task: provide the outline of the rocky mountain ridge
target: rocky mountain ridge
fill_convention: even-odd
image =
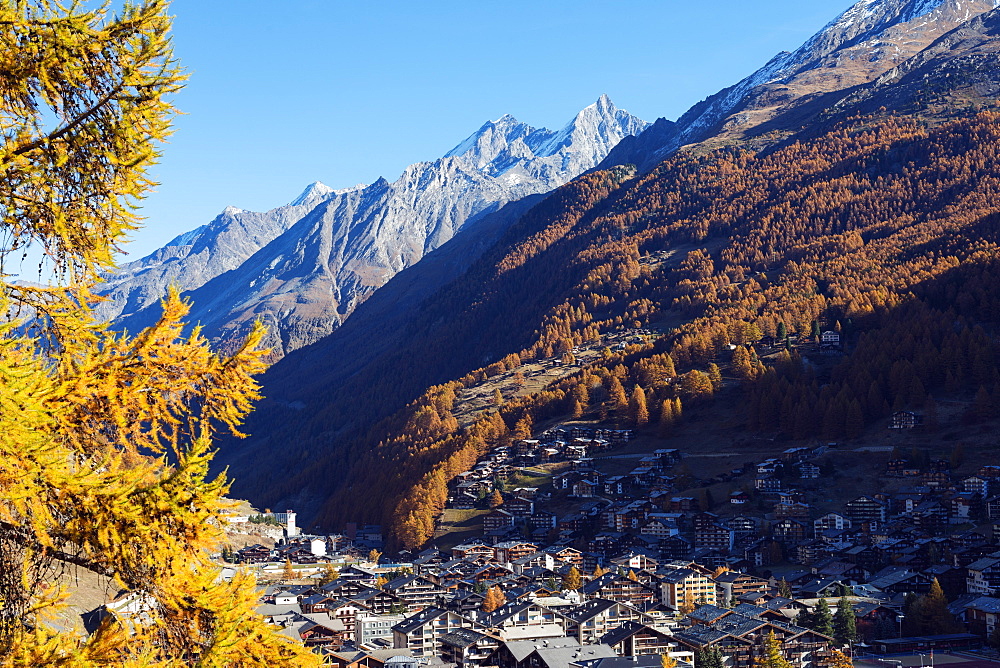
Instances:
[[[437,161],[411,164],[392,184],[383,178],[371,184],[337,191],[316,183],[290,204],[261,214],[229,208],[201,232],[182,238],[142,260],[128,265],[107,283],[112,304],[106,312],[131,332],[149,324],[158,314],[152,295],[161,295],[168,282],[177,278],[194,303],[191,320],[202,324],[206,335],[224,344],[242,337],[255,319],[262,319],[272,332],[267,343],[279,356],[328,335],[372,293],[392,277],[479,220],[509,202],[551,190],[596,165],[625,136],[640,133],[648,124],[618,108],[604,95],[558,131],[534,128],[508,115],[487,123]]]
[[[668,126],[658,122],[647,132],[622,142],[602,163],[601,167],[630,163],[646,171],[683,146],[704,143],[708,148],[733,141],[745,139],[780,113],[793,118],[787,111],[831,92],[846,91],[874,80],[913,57],[943,35],[975,17],[1000,6],[1000,0],[861,0],[841,14],[794,51],[779,53],[761,68],[743,80],[695,105],[678,120]],[[800,126],[789,125],[775,128],[785,134],[799,130]]]

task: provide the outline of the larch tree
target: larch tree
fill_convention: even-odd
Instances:
[[[639,427],[645,426],[649,421],[649,414],[645,392],[638,384],[633,390],[630,400],[630,414],[632,422]]]
[[[582,585],[582,579],[580,571],[578,570],[576,566],[571,566],[564,576],[562,583],[563,590],[578,590]]]
[[[184,78],[172,54],[166,0],[148,0],[123,6],[117,14],[88,3],[28,0],[0,3],[0,323],[0,664],[22,666],[252,666],[319,665],[314,654],[278,634],[257,615],[253,576],[242,573],[225,582],[211,557],[222,543],[228,481],[208,476],[214,438],[220,428],[235,434],[259,391],[253,375],[263,370],[260,325],[230,357],[214,355],[198,328],[181,336],[188,307],[173,290],[165,297],[160,321],[131,338],[111,332],[92,315],[93,289],[101,272],[111,269],[117,247],[138,224],[137,205],[153,185],[147,173],[171,127],[173,110],[167,98],[179,90]],[[86,569],[127,591],[143,612],[124,618],[110,616],[90,635],[59,626],[72,569]],[[51,273],[48,287],[18,285],[7,279],[29,249],[39,252]]]
[[[783,652],[781,643],[772,630],[765,638],[763,648],[763,652],[758,656],[754,658],[754,668],[792,668],[792,664],[786,659]]]

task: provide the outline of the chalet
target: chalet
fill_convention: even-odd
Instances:
[[[679,530],[675,522],[669,522],[665,519],[651,518],[647,522],[640,527],[640,535],[651,536],[659,538],[665,538],[679,533]]]
[[[479,618],[479,623],[484,627],[504,640],[523,638],[548,638],[564,636],[566,627],[565,620],[559,614],[548,608],[527,600],[515,600],[505,604],[496,610]]]
[[[632,550],[618,557],[611,559],[611,564],[620,568],[636,571],[643,570],[653,572],[658,566],[658,562],[645,553],[637,550]]]
[[[480,557],[490,559],[495,558],[495,547],[479,543],[469,543],[467,544],[461,544],[452,548],[452,554],[455,559],[474,559]]]
[[[711,626],[699,624],[674,632],[673,637],[683,646],[695,652],[717,646],[728,659],[727,666],[734,668],[749,668],[755,664],[755,659],[762,655],[764,639],[772,632],[777,637],[786,659],[794,665],[806,668],[817,668],[824,665],[831,638],[800,627],[751,617],[733,612]]]
[[[486,665],[487,659],[495,653],[501,641],[498,636],[476,630],[464,628],[459,628],[440,636],[440,644],[442,649],[441,658],[445,663],[453,664],[460,668],[468,666],[475,666]]]
[[[890,417],[889,429],[913,429],[919,426],[923,423],[923,416],[911,411],[897,411]]]
[[[717,600],[721,602],[726,603],[745,595],[767,593],[770,589],[769,581],[736,571],[727,571],[714,578],[717,589]]]
[[[979,494],[981,498],[986,498],[989,493],[989,480],[979,476],[971,476],[961,480],[961,490],[966,493],[971,494]]]
[[[910,464],[909,460],[903,459],[893,459],[888,462],[885,474],[888,477],[917,477],[920,473],[920,469]]]
[[[595,496],[599,487],[598,483],[593,482],[589,480],[585,479],[572,483],[570,496],[578,498],[591,498]]]
[[[495,532],[513,528],[515,523],[515,519],[513,515],[507,511],[502,509],[495,509],[483,517],[483,531],[487,533]]]
[[[580,567],[583,562],[583,554],[578,550],[571,547],[556,546],[548,548],[546,551],[552,554],[555,558],[563,563]]]
[[[442,637],[460,628],[472,628],[475,624],[470,620],[455,613],[439,608],[428,608],[403,620],[392,628],[394,649],[407,649],[414,657],[428,657],[437,656],[443,653]]]
[[[779,492],[781,489],[781,481],[776,476],[769,474],[761,474],[755,479],[754,483],[755,489],[761,492]]]
[[[839,345],[841,341],[841,336],[839,332],[833,331],[824,331],[821,335],[821,344]]]
[[[613,476],[603,480],[603,493],[605,496],[614,497],[622,495],[624,491],[626,480],[625,476]]]
[[[814,535],[817,536],[824,531],[831,529],[840,530],[848,529],[852,527],[851,520],[841,514],[832,512],[824,515],[813,521],[813,527]]]
[[[534,512],[529,519],[530,526],[535,529],[543,529],[548,530],[557,528],[557,517],[555,513],[542,509],[536,508]]]
[[[971,594],[977,594],[992,595],[1000,592],[1000,558],[994,557],[987,557],[968,564],[967,591]]]
[[[651,620],[637,609],[624,603],[599,598],[590,600],[580,605],[568,610],[557,612],[564,620],[566,631],[566,635],[575,638],[582,644],[589,644],[628,621],[642,623]]]
[[[803,520],[807,520],[810,515],[810,507],[807,503],[793,502],[780,502],[774,505],[774,514],[777,519],[783,519],[790,518]]]
[[[845,504],[845,514],[853,523],[870,522],[884,522],[887,514],[886,504],[869,496],[863,496],[850,501]]]
[[[772,533],[775,539],[786,544],[793,544],[804,540],[807,536],[806,525],[801,521],[789,518],[777,521],[772,528]]]
[[[515,496],[505,501],[503,505],[503,509],[516,517],[526,517],[531,516],[534,512],[534,508],[535,504],[532,500],[518,497]]]
[[[741,491],[736,491],[730,494],[729,500],[730,504],[737,505],[744,505],[750,501],[750,497],[745,491],[739,490]]]
[[[970,631],[988,638],[1000,624],[1000,598],[985,596],[980,596],[964,605],[964,619]]]
[[[522,541],[505,541],[495,545],[496,556],[496,560],[501,563],[509,563],[538,552],[538,546],[533,543]]]
[[[720,551],[726,553],[730,552],[734,546],[734,531],[728,527],[715,522],[696,527],[694,534],[694,546],[696,549],[701,548],[706,548]]]
[[[431,581],[415,575],[404,575],[385,584],[382,589],[405,602],[411,609],[418,610],[431,606],[438,602],[445,592]]]
[[[626,621],[617,628],[610,631],[600,638],[598,642],[612,647],[619,656],[627,656],[662,655],[676,648],[669,635],[660,631],[635,621]]]
[[[694,497],[672,497],[669,501],[668,508],[671,513],[695,512],[699,510],[699,505],[697,501]]]
[[[660,577],[660,600],[663,605],[674,610],[679,610],[684,606],[703,604],[715,605],[717,601],[715,583],[708,574],[704,573],[699,569],[686,568],[668,568],[657,572]]]
[[[820,477],[821,471],[817,465],[809,462],[804,462],[797,465],[797,468],[799,472],[799,478],[804,480],[813,479],[817,479]]]
[[[607,573],[584,584],[581,591],[587,599],[602,599],[627,603],[636,606],[646,605],[657,599],[656,591],[636,580],[612,573]]]

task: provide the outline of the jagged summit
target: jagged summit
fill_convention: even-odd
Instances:
[[[333,189],[319,181],[315,181],[307,186],[301,194],[290,203],[291,206],[298,206],[317,201],[324,198],[333,192]]]
[[[494,121],[489,121],[455,147],[446,153],[445,157],[465,157],[474,161],[478,168],[491,172],[495,175],[508,171],[516,160],[552,156],[565,149],[586,153],[596,150],[606,153],[625,136],[631,136],[645,128],[648,124],[630,115],[627,111],[618,109],[607,95],[603,93],[597,101],[583,109],[568,123],[558,131],[534,127],[519,121],[508,113]],[[592,146],[596,142],[600,147]]]
[[[381,177],[370,185],[335,190],[318,181],[311,184],[291,203],[262,214],[229,207],[209,225],[178,238],[178,243],[124,267],[108,281],[106,316],[133,332],[152,321],[156,301],[172,279],[192,293],[191,321],[200,321],[208,335],[224,340],[241,336],[253,320],[263,318],[273,336],[266,343],[280,354],[315,341],[335,329],[362,301],[394,275],[452,238],[457,232],[516,199],[550,191],[597,165],[620,139],[640,132],[648,124],[615,107],[604,95],[557,132],[532,127],[507,114],[485,124],[439,160],[412,164],[393,183]]]
[[[680,147],[708,140],[720,142],[744,138],[771,120],[778,112],[826,94],[869,83],[923,50],[941,36],[975,17],[1000,6],[1000,0],[861,0],[842,13],[795,50],[778,54],[749,77],[695,105],[678,120],[667,134],[661,130],[625,143],[605,160],[602,166],[632,162],[644,170],[651,168]]]

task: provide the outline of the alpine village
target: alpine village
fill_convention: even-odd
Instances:
[[[34,0],[0,3],[0,226],[0,666],[320,666],[368,668],[1000,668],[1000,0],[859,0],[793,52],[785,52],[675,119],[641,120],[602,96],[555,132],[507,116],[488,122],[438,160],[410,165],[400,178],[336,190],[316,181],[290,202],[261,213],[232,207],[144,258],[115,265],[118,246],[140,221],[133,202],[146,194],[188,76],[173,55],[171,10],[164,0],[105,5]],[[49,264],[49,281],[21,281],[15,268],[35,251]]]

